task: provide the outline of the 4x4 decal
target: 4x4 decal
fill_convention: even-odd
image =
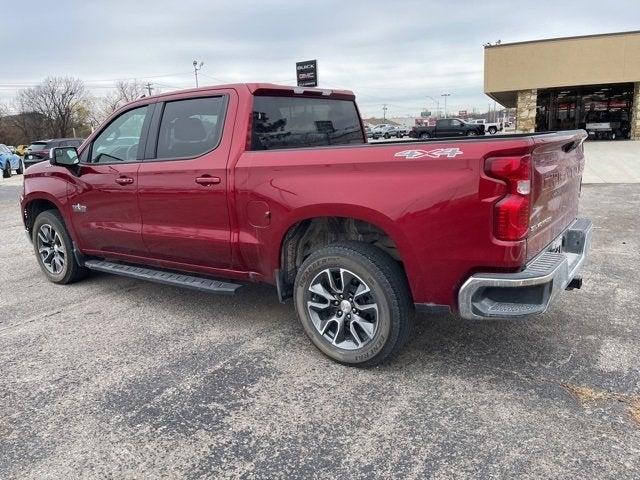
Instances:
[[[393,155],[396,157],[402,157],[410,159],[414,159],[419,158],[426,156],[433,158],[437,158],[444,157],[453,158],[458,155],[462,155],[464,153],[460,149],[455,147],[453,148],[440,148],[428,151],[419,149],[413,150],[406,150],[398,152]]]

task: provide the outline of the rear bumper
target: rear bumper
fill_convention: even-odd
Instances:
[[[576,277],[585,260],[592,233],[592,222],[587,219],[577,219],[553,242],[550,247],[532,260],[523,271],[515,273],[479,273],[471,276],[461,287],[458,296],[459,314],[465,319],[520,318],[545,312],[550,304]]]

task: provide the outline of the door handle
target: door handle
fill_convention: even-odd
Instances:
[[[209,186],[217,184],[219,184],[221,181],[220,177],[216,177],[208,175],[202,175],[204,176],[197,177],[195,181],[197,183],[204,186]]]
[[[134,181],[134,179],[130,177],[123,176],[115,179],[115,182],[121,185],[123,185],[132,184]]]

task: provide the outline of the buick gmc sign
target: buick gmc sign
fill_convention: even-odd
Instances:
[[[318,81],[317,60],[308,60],[310,61],[296,62],[296,70],[297,86],[306,87],[318,87]]]

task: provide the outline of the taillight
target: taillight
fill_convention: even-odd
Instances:
[[[494,234],[497,239],[508,241],[516,241],[525,238],[529,229],[531,185],[531,165],[529,156],[522,157],[500,157],[487,159],[485,163],[485,172],[487,176],[506,182],[506,193],[494,206]]]

